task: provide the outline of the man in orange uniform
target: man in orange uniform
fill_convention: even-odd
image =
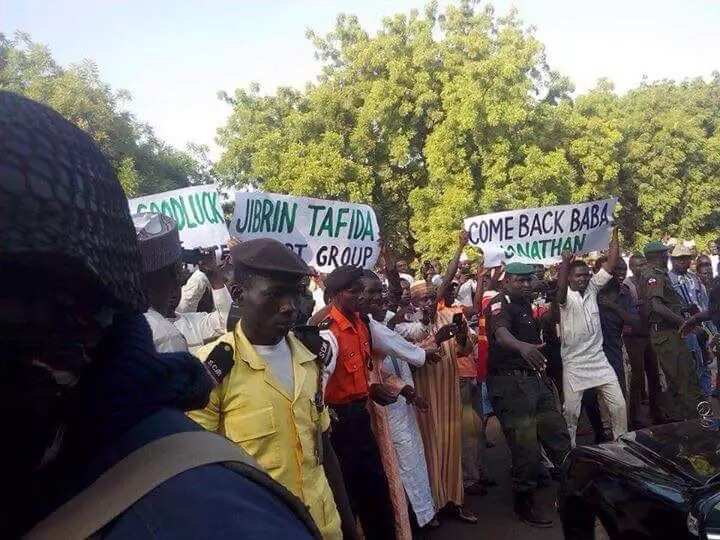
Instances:
[[[362,270],[354,267],[341,267],[330,273],[325,282],[327,296],[333,300],[327,318],[320,324],[320,328],[331,331],[338,343],[337,363],[326,387],[325,399],[333,414],[331,440],[340,463],[353,511],[359,518],[366,538],[376,540],[395,539],[393,509],[389,494],[387,479],[383,469],[378,447],[371,428],[371,420],[367,406],[368,396],[380,405],[386,405],[395,401],[396,397],[393,392],[381,384],[368,385],[367,369],[380,368],[372,365],[371,340],[367,324],[359,314],[359,296],[363,293]]]

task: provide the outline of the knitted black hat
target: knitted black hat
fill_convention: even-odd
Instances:
[[[26,259],[45,261],[57,256],[57,263],[75,268],[94,284],[113,308],[145,312],[146,300],[141,281],[141,265],[134,227],[130,217],[127,199],[110,163],[89,136],[50,108],[12,93],[0,91],[0,258],[11,262]]]

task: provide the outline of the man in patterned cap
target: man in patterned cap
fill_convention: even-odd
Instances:
[[[141,213],[133,216],[143,267],[143,277],[147,292],[150,306],[145,315],[153,333],[153,341],[158,352],[194,352],[204,344],[225,334],[227,330],[227,321],[232,302],[232,298],[225,284],[223,276],[212,257],[213,264],[205,266],[205,273],[211,285],[215,311],[210,313],[200,312],[176,313],[175,309],[180,297],[181,245],[176,224],[172,218],[160,213]]]
[[[11,493],[0,509],[0,538],[83,538],[94,536],[109,538],[215,537],[230,534],[243,538],[310,538],[311,531],[290,510],[268,476],[253,480],[219,462],[172,474],[159,481],[138,497],[124,479],[165,465],[173,452],[143,461],[144,467],[126,469],[121,481],[107,485],[102,497],[87,498],[99,484],[96,480],[149,445],[194,431],[218,440],[185,417],[184,411],[204,406],[212,386],[201,364],[189,354],[160,355],[155,352],[144,313],[147,303],[142,284],[141,260],[126,198],[111,165],[90,137],[51,109],[11,93],[0,91],[0,274],[0,409],[3,413],[5,436],[0,452],[5,488]],[[148,475],[139,474],[143,484]]]
[[[709,303],[709,292],[698,275],[689,270],[696,255],[694,248],[690,247],[683,240],[679,240],[670,253],[671,269],[668,273],[670,282],[675,290],[682,298],[686,305],[685,317],[691,316],[708,309]],[[712,391],[711,384],[711,376],[709,368],[705,363],[703,351],[707,343],[705,329],[701,328],[683,338],[694,359],[696,372],[703,395],[709,398]]]
[[[677,331],[690,315],[687,311],[688,305],[673,287],[667,268],[669,248],[659,241],[652,241],[644,247],[644,254],[648,263],[648,270],[642,275],[640,291],[644,303],[647,307],[650,326],[650,340],[667,383],[667,392],[661,397],[658,407],[664,419],[669,422],[680,421],[697,417],[696,407],[702,396],[695,368],[695,362],[687,346]]]
[[[535,269],[527,264],[511,263],[506,266],[503,292],[490,301],[486,314],[486,325],[489,348],[489,374],[487,383],[493,407],[501,424],[512,455],[513,471],[513,488],[515,496],[515,511],[520,519],[531,526],[552,527],[552,521],[539,511],[534,500],[540,464],[540,442],[558,469],[570,450],[570,439],[565,421],[544,373],[547,362],[542,352],[539,322],[533,318],[532,303],[532,279]]]

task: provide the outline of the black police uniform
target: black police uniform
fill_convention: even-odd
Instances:
[[[569,451],[571,446],[566,423],[559,409],[559,405],[551,388],[529,364],[516,352],[506,349],[499,344],[495,334],[499,328],[506,328],[516,339],[529,343],[540,343],[540,324],[533,316],[531,303],[524,299],[513,299],[503,293],[491,300],[488,309],[486,323],[489,346],[489,374],[487,383],[494,410],[500,422],[512,454],[513,470],[513,488],[516,493],[531,492],[536,489],[540,462],[540,441],[553,462],[558,467]]]

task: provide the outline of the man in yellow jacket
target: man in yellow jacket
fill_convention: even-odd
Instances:
[[[191,412],[190,417],[209,430],[223,434],[253,456],[271,477],[282,484],[307,505],[325,539],[356,538],[356,532],[338,462],[327,437],[330,419],[322,399],[321,365],[325,349],[317,356],[290,330],[296,321],[298,304],[310,269],[299,257],[281,243],[266,238],[243,243],[234,255],[240,321],[234,331],[223,336],[219,341],[200,349],[198,356],[203,361],[214,355],[231,355],[234,364],[230,372],[214,390],[205,409]]]

